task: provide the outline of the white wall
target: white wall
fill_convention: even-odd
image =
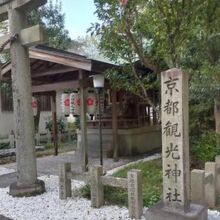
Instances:
[[[6,138],[10,133],[13,128],[13,123],[14,125],[13,118],[13,113],[11,112],[2,112],[1,109],[1,95],[0,98],[0,138]]]
[[[0,101],[0,138],[8,138],[6,137],[10,134],[11,130],[14,130],[13,113],[14,112],[2,112],[1,109],[1,99]],[[47,130],[45,129],[46,125],[46,122],[52,119],[52,112],[41,112],[40,118],[39,129],[40,133],[47,133]],[[63,91],[58,91],[57,94],[56,100],[57,102],[57,118],[63,116],[61,110],[61,95]],[[69,121],[70,121],[74,120],[70,117],[68,120]],[[67,119],[65,120],[67,121]]]
[[[3,114],[0,110],[0,138],[7,138],[13,128],[13,114],[9,112],[4,112]]]

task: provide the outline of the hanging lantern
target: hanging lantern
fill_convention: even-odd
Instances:
[[[32,97],[32,101],[31,105],[32,105],[33,116],[36,116],[38,111],[38,103],[36,98],[34,97]]]
[[[75,116],[81,115],[80,114],[80,97],[78,92],[73,92],[75,93],[71,93],[70,96],[70,113],[74,115]]]
[[[96,94],[94,90],[95,89],[89,89],[87,93],[87,113],[90,115],[94,115],[96,113],[97,107],[97,103]]]
[[[66,116],[64,117],[68,117],[70,113],[70,98],[69,94],[65,93],[64,92],[61,96],[61,99],[62,113]]]

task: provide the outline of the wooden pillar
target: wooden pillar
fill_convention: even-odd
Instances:
[[[86,109],[86,90],[84,80],[85,82],[85,71],[84,73],[81,69],[79,72],[80,90],[80,120],[81,138],[81,147],[80,152],[81,152],[82,170],[83,172],[88,171],[88,152],[87,133],[87,128]]]
[[[11,44],[10,52],[11,52],[12,80],[13,93],[14,115],[15,134],[16,142],[16,151],[17,173],[17,182],[10,185],[10,194],[14,196],[34,195],[39,194],[45,191],[44,184],[42,181],[37,180],[36,158],[34,144],[34,121],[32,109],[31,105],[32,99],[31,79],[30,70],[30,63],[28,49],[21,45],[20,38]],[[20,33],[20,30],[26,26],[26,18],[25,14],[18,10],[14,9],[9,9],[9,25],[11,33]]]
[[[112,128],[113,144],[113,148],[114,152],[113,153],[113,157],[115,162],[119,160],[118,155],[118,123],[117,106],[117,94],[115,89],[112,89],[112,93],[111,91],[112,97]]]
[[[58,133],[57,118],[57,114],[56,99],[56,92],[53,96],[52,94],[52,127],[53,137],[54,151],[54,155],[57,156],[58,154]]]

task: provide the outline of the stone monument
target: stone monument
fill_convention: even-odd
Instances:
[[[162,147],[163,169],[163,201],[158,203],[155,207],[151,208],[146,214],[146,220],[185,220],[189,219],[194,220],[207,220],[207,208],[201,205],[190,203],[190,181],[189,158],[188,112],[188,77],[182,70],[174,68],[161,73],[161,93],[162,101],[161,99],[162,133]]]

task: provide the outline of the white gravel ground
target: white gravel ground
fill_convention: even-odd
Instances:
[[[39,196],[26,198],[14,198],[8,195],[9,188],[0,188],[0,214],[14,219],[15,220],[81,220],[129,220],[127,208],[123,207],[113,206],[104,206],[100,209],[95,209],[90,207],[90,201],[86,199],[80,198],[70,198],[66,200],[60,200],[58,197],[58,176],[44,176],[39,179],[44,180],[46,185],[47,192]],[[220,212],[214,211],[209,211],[209,216],[208,220],[220,220]],[[85,183],[78,181],[72,181],[72,187],[76,190],[83,186]],[[5,174],[7,170],[0,167],[0,172]],[[7,171],[12,172],[12,169]]]

